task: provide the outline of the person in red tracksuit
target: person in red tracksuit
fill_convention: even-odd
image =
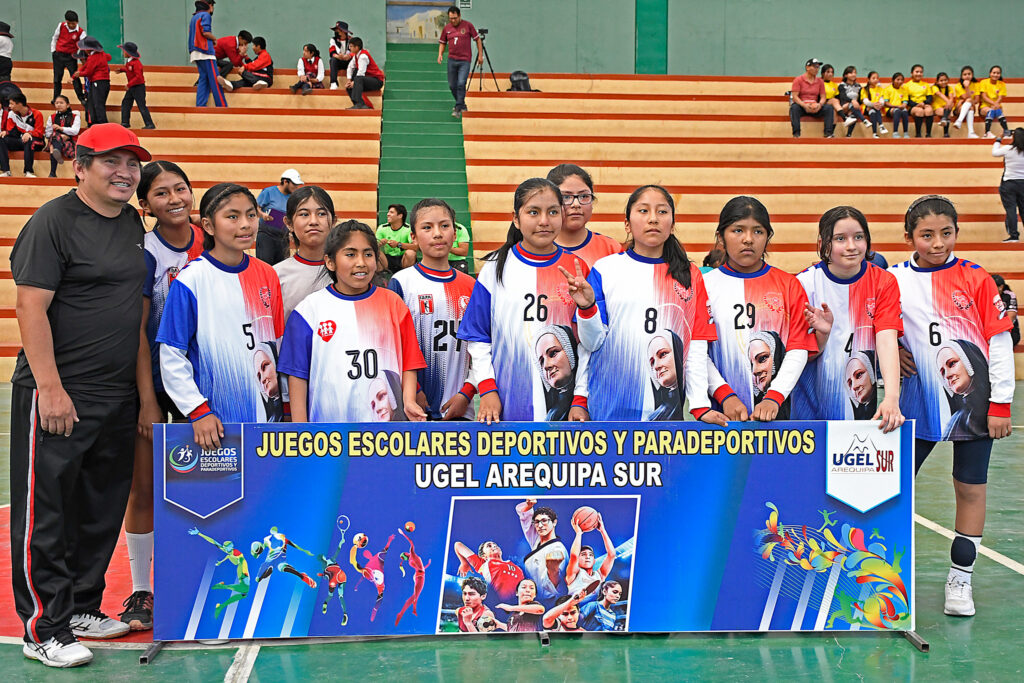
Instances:
[[[90,125],[107,122],[106,103],[110,89],[110,73],[109,66],[112,56],[104,51],[101,43],[95,37],[87,36],[80,41],[78,45],[79,49],[88,53],[85,65],[79,68],[73,77],[78,78],[84,77],[89,79],[89,91],[87,101],[87,116]]]
[[[372,108],[363,95],[364,91],[380,91],[383,87],[385,77],[384,73],[377,65],[368,51],[364,49],[362,38],[354,37],[349,40],[351,59],[347,68],[347,78],[346,89],[348,89],[353,106],[347,109],[367,109]]]
[[[255,36],[252,44],[255,58],[245,64],[240,73],[241,79],[230,81],[221,76],[217,76],[217,81],[226,91],[230,92],[236,89],[250,87],[257,91],[273,85],[273,61],[269,52],[266,48],[266,39],[261,36]]]
[[[123,67],[117,68],[118,72],[127,74],[126,92],[121,104],[121,125],[126,128],[130,128],[130,116],[133,103],[137,104],[145,125],[143,129],[156,129],[146,103],[146,92],[144,72],[137,45],[131,41],[118,46],[122,49],[125,60]]]
[[[304,45],[302,55],[297,64],[297,74],[300,80],[289,88],[293,94],[301,89],[302,95],[308,95],[312,89],[323,89],[324,67],[319,51],[313,43]]]
[[[10,101],[10,109],[0,132],[0,177],[10,176],[9,151],[24,151],[24,175],[28,178],[36,178],[33,172],[34,152],[42,150],[45,145],[45,119],[39,111],[29,106],[24,95],[20,93],[13,96]]]
[[[226,78],[235,69],[243,66],[247,57],[249,46],[254,38],[248,30],[242,30],[235,36],[223,36],[215,41],[215,56],[219,75]]]

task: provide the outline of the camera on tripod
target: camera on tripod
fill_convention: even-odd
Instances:
[[[478,29],[478,33],[481,37],[485,37],[488,34],[489,30],[485,28],[480,28],[482,29]]]

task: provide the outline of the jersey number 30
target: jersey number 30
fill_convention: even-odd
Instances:
[[[372,379],[376,377],[378,373],[378,361],[376,349],[366,349],[361,352],[357,350],[348,350],[344,353],[349,356],[351,366],[346,375],[351,379],[354,380],[364,377]]]

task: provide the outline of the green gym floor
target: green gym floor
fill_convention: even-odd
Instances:
[[[10,638],[0,639],[0,669],[4,680],[146,681],[150,680],[225,681],[400,680],[430,681],[559,680],[568,681],[785,680],[842,681],[1003,681],[1024,680],[1021,644],[1024,634],[1024,503],[1024,382],[1018,382],[1014,405],[1015,433],[996,444],[989,475],[988,512],[983,553],[976,564],[975,591],[978,616],[966,619],[943,616],[942,603],[953,517],[950,447],[940,445],[923,468],[917,482],[917,633],[930,644],[930,652],[921,653],[902,637],[887,634],[651,635],[594,636],[552,635],[550,646],[542,647],[537,636],[427,637],[340,642],[305,641],[240,643],[216,646],[170,645],[149,666],[138,665],[144,644],[93,646],[96,658],[89,666],[68,673],[48,669],[23,657],[20,645]],[[0,468],[7,470],[10,386],[0,384]],[[7,477],[0,484],[0,507],[10,503]],[[14,606],[2,603],[0,609],[10,613]]]

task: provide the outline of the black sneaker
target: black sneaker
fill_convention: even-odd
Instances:
[[[148,591],[135,591],[123,603],[125,610],[118,615],[121,622],[128,624],[131,630],[150,630],[153,626],[153,594]]]

